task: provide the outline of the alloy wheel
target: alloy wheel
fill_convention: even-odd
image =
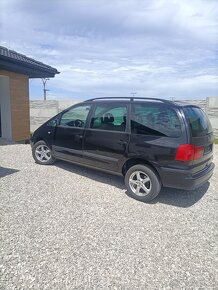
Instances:
[[[129,180],[129,185],[133,193],[137,195],[138,196],[145,196],[149,194],[151,190],[152,186],[151,180],[149,176],[142,171],[135,171],[130,175]]]
[[[35,151],[35,155],[38,161],[39,160],[41,162],[48,162],[51,158],[51,151],[48,146],[44,145],[40,145],[36,147]]]

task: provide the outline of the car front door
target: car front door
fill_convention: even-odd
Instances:
[[[61,115],[59,123],[56,128],[54,135],[53,144],[52,148],[55,156],[58,158],[65,159],[72,161],[78,162],[82,162],[83,150],[83,137],[87,119],[91,106],[87,104],[75,106],[67,110]]]
[[[129,132],[128,134],[129,127],[126,121],[128,109],[128,105],[124,103],[115,103],[107,102],[109,103],[96,104],[94,109],[90,118],[90,126],[86,130],[84,137],[84,160],[86,164],[91,166],[96,167],[115,172],[119,171],[120,165],[122,163],[129,141]]]

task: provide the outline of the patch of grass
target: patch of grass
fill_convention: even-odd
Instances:
[[[16,143],[21,144],[25,144],[25,140],[18,140],[20,141],[16,141]]]
[[[217,137],[214,141],[214,144],[218,144],[218,139]]]
[[[15,142],[18,144],[29,144],[30,143],[29,139],[24,139],[26,140],[21,140]]]

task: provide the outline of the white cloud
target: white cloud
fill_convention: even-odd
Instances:
[[[218,40],[218,2],[209,0],[176,0],[146,0],[115,0],[94,0],[54,1],[2,0],[0,4],[0,23],[1,27],[0,36],[3,45],[41,61],[57,68],[62,73],[48,83],[50,89],[56,96],[80,97],[106,95],[128,95],[131,91],[135,91],[144,96],[168,96],[202,98],[208,95],[218,95],[218,52],[217,48]],[[36,96],[41,85],[40,81],[33,80],[31,93]]]

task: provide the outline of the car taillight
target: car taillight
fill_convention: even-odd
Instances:
[[[203,155],[203,146],[196,146],[193,144],[183,144],[178,147],[178,148],[175,159],[181,161],[189,161],[196,160],[202,157]]]

